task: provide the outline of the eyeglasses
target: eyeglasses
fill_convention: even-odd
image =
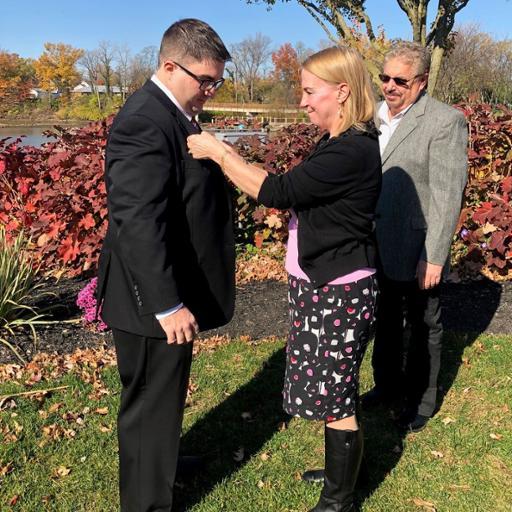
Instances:
[[[388,75],[384,74],[379,74],[378,76],[382,83],[387,83],[391,80],[393,80],[396,85],[401,87],[405,87],[408,88],[409,86],[409,82],[410,82],[423,75],[421,74],[416,75],[410,79],[406,79],[401,77],[392,77]]]
[[[217,80],[207,79],[203,79],[199,77],[177,62],[173,61],[175,65],[176,65],[187,74],[194,79],[199,83],[199,89],[203,91],[211,91],[212,89],[216,91],[222,86],[225,80],[223,77]]]

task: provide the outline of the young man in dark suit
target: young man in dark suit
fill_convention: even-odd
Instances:
[[[115,119],[107,142],[105,172],[109,217],[109,227],[100,256],[98,296],[103,302],[102,316],[113,332],[122,387],[118,424],[121,510],[126,511],[171,511],[181,428],[192,354],[192,342],[198,331],[223,325],[231,319],[234,307],[234,249],[231,208],[227,186],[220,170],[212,161],[195,161],[187,152],[186,137],[200,130],[195,117],[223,83],[224,66],[230,55],[219,37],[211,27],[198,20],[186,19],[174,23],[164,34],[161,45],[158,70],[146,84],[129,98]]]

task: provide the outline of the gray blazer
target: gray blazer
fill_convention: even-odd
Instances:
[[[399,124],[388,143],[382,156],[383,181],[381,194],[377,206],[376,231],[380,257],[385,275],[392,280],[406,281],[415,280],[417,265],[420,259],[442,266],[446,263],[461,207],[463,192],[467,177],[467,144],[468,138],[467,125],[463,114],[449,106],[423,94],[409,110]]]

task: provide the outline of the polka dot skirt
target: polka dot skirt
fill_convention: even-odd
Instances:
[[[327,285],[316,290],[310,282],[289,275],[290,330],[288,337],[286,370],[283,393],[283,406],[286,412],[294,416],[315,420],[333,421],[354,415],[358,398],[359,370],[369,340],[373,334],[373,328],[375,321],[375,306],[378,293],[377,281],[374,275],[349,284]]]

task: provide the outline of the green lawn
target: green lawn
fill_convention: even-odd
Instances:
[[[363,512],[383,511],[503,512],[512,510],[512,369],[512,338],[450,335],[446,337],[442,384],[446,394],[440,411],[423,432],[403,438],[384,411],[371,412],[365,418],[367,474],[361,494]],[[176,509],[198,512],[224,511],[308,511],[315,503],[321,487],[302,483],[298,477],[303,468],[322,465],[322,425],[289,418],[280,409],[280,391],[284,362],[282,341],[263,341],[257,344],[235,340],[212,351],[201,351],[193,364],[191,392],[186,410],[182,447],[185,453],[203,453],[208,461],[208,469],[194,481],[178,485]],[[116,511],[118,506],[115,418],[119,392],[119,384],[115,368],[104,358],[89,355],[64,361],[50,358],[44,365],[32,365],[24,373],[4,368],[0,392],[0,511]],[[46,395],[28,395],[5,399],[5,395],[67,385]],[[372,387],[368,353],[363,368],[362,389]]]

